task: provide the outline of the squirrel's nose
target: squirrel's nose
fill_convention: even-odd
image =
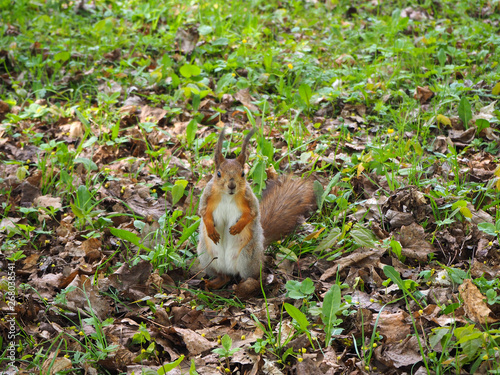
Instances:
[[[236,187],[236,182],[235,184],[234,180],[230,180],[228,184],[228,188],[232,190],[234,190]]]

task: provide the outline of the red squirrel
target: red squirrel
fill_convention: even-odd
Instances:
[[[221,132],[215,149],[215,173],[205,188],[200,200],[199,211],[201,218],[199,241],[197,251],[200,263],[208,275],[217,277],[206,284],[208,289],[218,289],[228,283],[231,277],[238,275],[242,278],[258,278],[265,248],[272,242],[280,239],[293,231],[316,205],[316,200],[311,180],[305,179],[293,179],[289,176],[267,181],[260,204],[245,176],[244,166],[246,161],[247,146],[256,129],[252,129],[244,139],[239,156],[234,159],[226,159],[222,153],[225,128]]]

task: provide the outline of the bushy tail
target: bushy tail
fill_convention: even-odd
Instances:
[[[280,239],[294,231],[297,226],[301,224],[309,213],[316,208],[316,198],[313,189],[313,184],[310,180],[304,179],[292,179],[291,176],[283,176],[277,179],[266,181],[267,186],[263,193],[262,199],[260,203],[261,222],[264,232],[264,246],[266,247],[271,243]]]

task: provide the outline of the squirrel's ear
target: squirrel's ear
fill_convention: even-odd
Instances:
[[[225,159],[222,153],[222,149],[224,138],[225,131],[225,127],[224,126],[221,132],[217,143],[214,158],[215,156],[215,164],[218,169],[219,165],[223,163]]]
[[[240,153],[236,159],[243,167],[246,161],[246,156],[247,158],[246,152],[247,146],[251,138],[256,131],[257,130],[255,127],[251,129],[251,130],[247,135],[244,140],[241,148],[241,152]]]

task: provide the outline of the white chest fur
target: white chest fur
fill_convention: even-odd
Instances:
[[[241,234],[233,235],[229,233],[229,229],[239,220],[242,214],[236,203],[233,195],[222,194],[221,200],[217,207],[213,212],[213,216],[215,227],[220,236],[220,240],[218,244],[211,243],[211,247],[213,256],[218,258],[213,261],[217,263],[216,268],[221,272],[228,274],[235,274],[235,261],[239,254],[240,250],[244,244],[244,240]]]

